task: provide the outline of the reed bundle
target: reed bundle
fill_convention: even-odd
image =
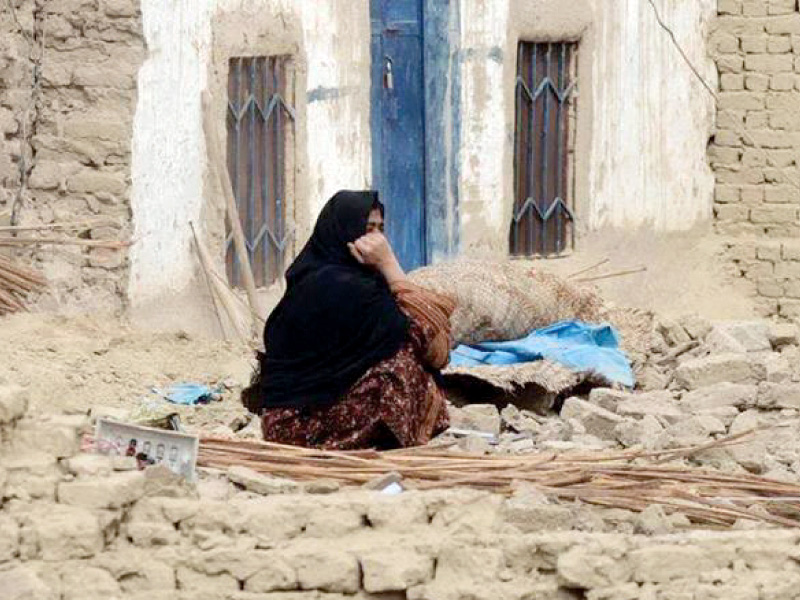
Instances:
[[[665,464],[666,461],[741,442],[751,431],[690,448],[649,453],[632,450],[586,454],[471,455],[453,451],[449,446],[416,448],[384,452],[370,451],[335,452],[301,448],[262,442],[205,438],[201,441],[199,465],[207,467],[223,468],[245,466],[263,474],[300,480],[332,479],[346,485],[362,485],[390,472],[398,473],[414,489],[448,488],[465,486],[508,494],[520,483],[532,484],[545,494],[554,498],[640,512],[652,504],[661,505],[667,513],[682,513],[694,523],[727,528],[741,518],[786,527],[800,527],[800,485],[756,476],[708,471],[682,464]]]
[[[46,282],[42,275],[33,270],[18,264],[10,258],[0,255],[0,315],[23,310],[27,307],[25,301],[29,293],[41,291],[47,286]]]

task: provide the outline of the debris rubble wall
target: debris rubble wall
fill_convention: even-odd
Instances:
[[[287,592],[279,598],[325,599],[406,597],[411,600],[437,600],[464,597],[513,600],[525,598],[669,598],[792,597],[800,583],[800,565],[795,557],[800,535],[796,530],[704,531],[652,535],[592,532],[590,522],[575,518],[572,506],[543,503],[537,493],[509,498],[473,490],[434,490],[390,496],[369,491],[334,492],[319,483],[302,493],[260,495],[241,491],[229,499],[219,493],[219,482],[206,482],[204,492],[175,480],[157,467],[143,472],[132,470],[127,460],[80,453],[79,435],[88,427],[85,416],[28,417],[26,390],[5,385],[0,388],[0,585],[4,600],[203,599],[255,600],[267,593]]]
[[[10,0],[0,11],[0,199],[0,224],[32,225],[94,221],[94,225],[71,232],[88,239],[125,239],[130,230],[131,149],[132,119],[137,97],[137,73],[145,54],[138,0]],[[52,307],[80,305],[82,309],[117,309],[123,307],[128,269],[127,250],[66,246],[44,246],[28,251],[35,264],[43,270],[51,284],[52,293],[46,303]]]
[[[795,0],[718,0],[718,15],[711,38],[711,47],[720,75],[720,86],[715,132],[707,151],[716,176],[714,211],[716,231],[723,236],[732,276],[746,281],[752,293],[759,298],[759,311],[764,316],[776,315],[793,319],[800,316],[800,174],[798,167],[800,154],[800,7]]]

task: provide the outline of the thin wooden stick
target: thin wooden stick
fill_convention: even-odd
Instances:
[[[75,230],[104,225],[115,225],[115,223],[107,219],[101,220],[78,222],[65,222],[34,225],[0,226],[0,232],[17,232],[40,231],[65,230]]]
[[[202,98],[203,125],[205,130],[206,142],[212,171],[214,171],[222,189],[226,205],[226,210],[233,236],[234,246],[242,272],[245,290],[252,309],[255,313],[260,315],[260,310],[252,268],[246,246],[245,238],[232,186],[226,165],[221,153],[221,137],[213,120],[210,94],[204,90]]]
[[[629,275],[647,271],[647,266],[640,266],[642,267],[615,272],[605,274],[594,277],[577,279],[577,281],[584,283],[586,282],[590,282]]]
[[[78,239],[76,238],[67,239],[49,238],[24,238],[0,237],[0,246],[12,246],[45,245],[70,245],[96,247],[114,249],[122,249],[131,245],[133,242],[125,241],[97,240]]]
[[[190,221],[189,224],[192,231],[195,247],[208,289],[220,329],[222,335],[227,339],[226,331],[224,327],[220,309],[215,296],[215,292],[210,279],[209,271],[205,262],[202,258],[200,244],[193,222]]]
[[[593,270],[610,262],[610,258],[605,258],[597,263],[576,272],[568,276],[569,279],[574,278],[584,274]]]

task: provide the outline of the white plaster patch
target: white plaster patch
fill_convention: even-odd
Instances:
[[[189,221],[198,221],[203,201],[202,177],[205,166],[205,153],[200,116],[200,97],[206,83],[206,67],[209,53],[211,0],[177,0],[169,2],[142,0],[143,27],[149,53],[138,75],[138,101],[134,122],[132,148],[132,206],[135,242],[131,249],[130,299],[132,304],[144,303],[170,290],[180,290],[191,281],[193,270]]]
[[[593,89],[583,91],[592,93],[594,102],[588,224],[592,230],[606,226],[631,227],[647,225],[656,230],[686,230],[711,217],[714,179],[706,158],[706,148],[714,117],[714,103],[682,59],[666,33],[659,26],[648,2],[638,0],[594,1],[597,35],[593,66]],[[715,1],[660,0],[657,4],[665,21],[672,27],[679,41],[693,62],[713,87],[716,75],[713,63],[707,55],[707,26],[716,9]]]
[[[477,0],[462,0],[461,22],[462,26],[462,118],[460,166],[462,207],[480,204],[481,219],[491,230],[505,230],[502,198],[504,169],[503,150],[506,139],[506,128],[504,104],[504,63],[490,58],[490,54],[504,47],[508,33],[508,3]],[[461,212],[461,226],[467,223],[467,210]]]

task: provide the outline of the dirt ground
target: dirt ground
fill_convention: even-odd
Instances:
[[[179,333],[160,333],[137,330],[112,316],[63,316],[29,313],[0,318],[0,380],[24,386],[29,389],[32,413],[85,413],[94,407],[121,416],[127,411],[151,408],[177,411],[188,429],[209,429],[228,424],[246,414],[238,401],[239,391],[248,382],[252,367],[252,353],[244,345]],[[152,387],[163,388],[181,381],[213,385],[226,384],[221,401],[195,407],[169,405],[152,392]]]

